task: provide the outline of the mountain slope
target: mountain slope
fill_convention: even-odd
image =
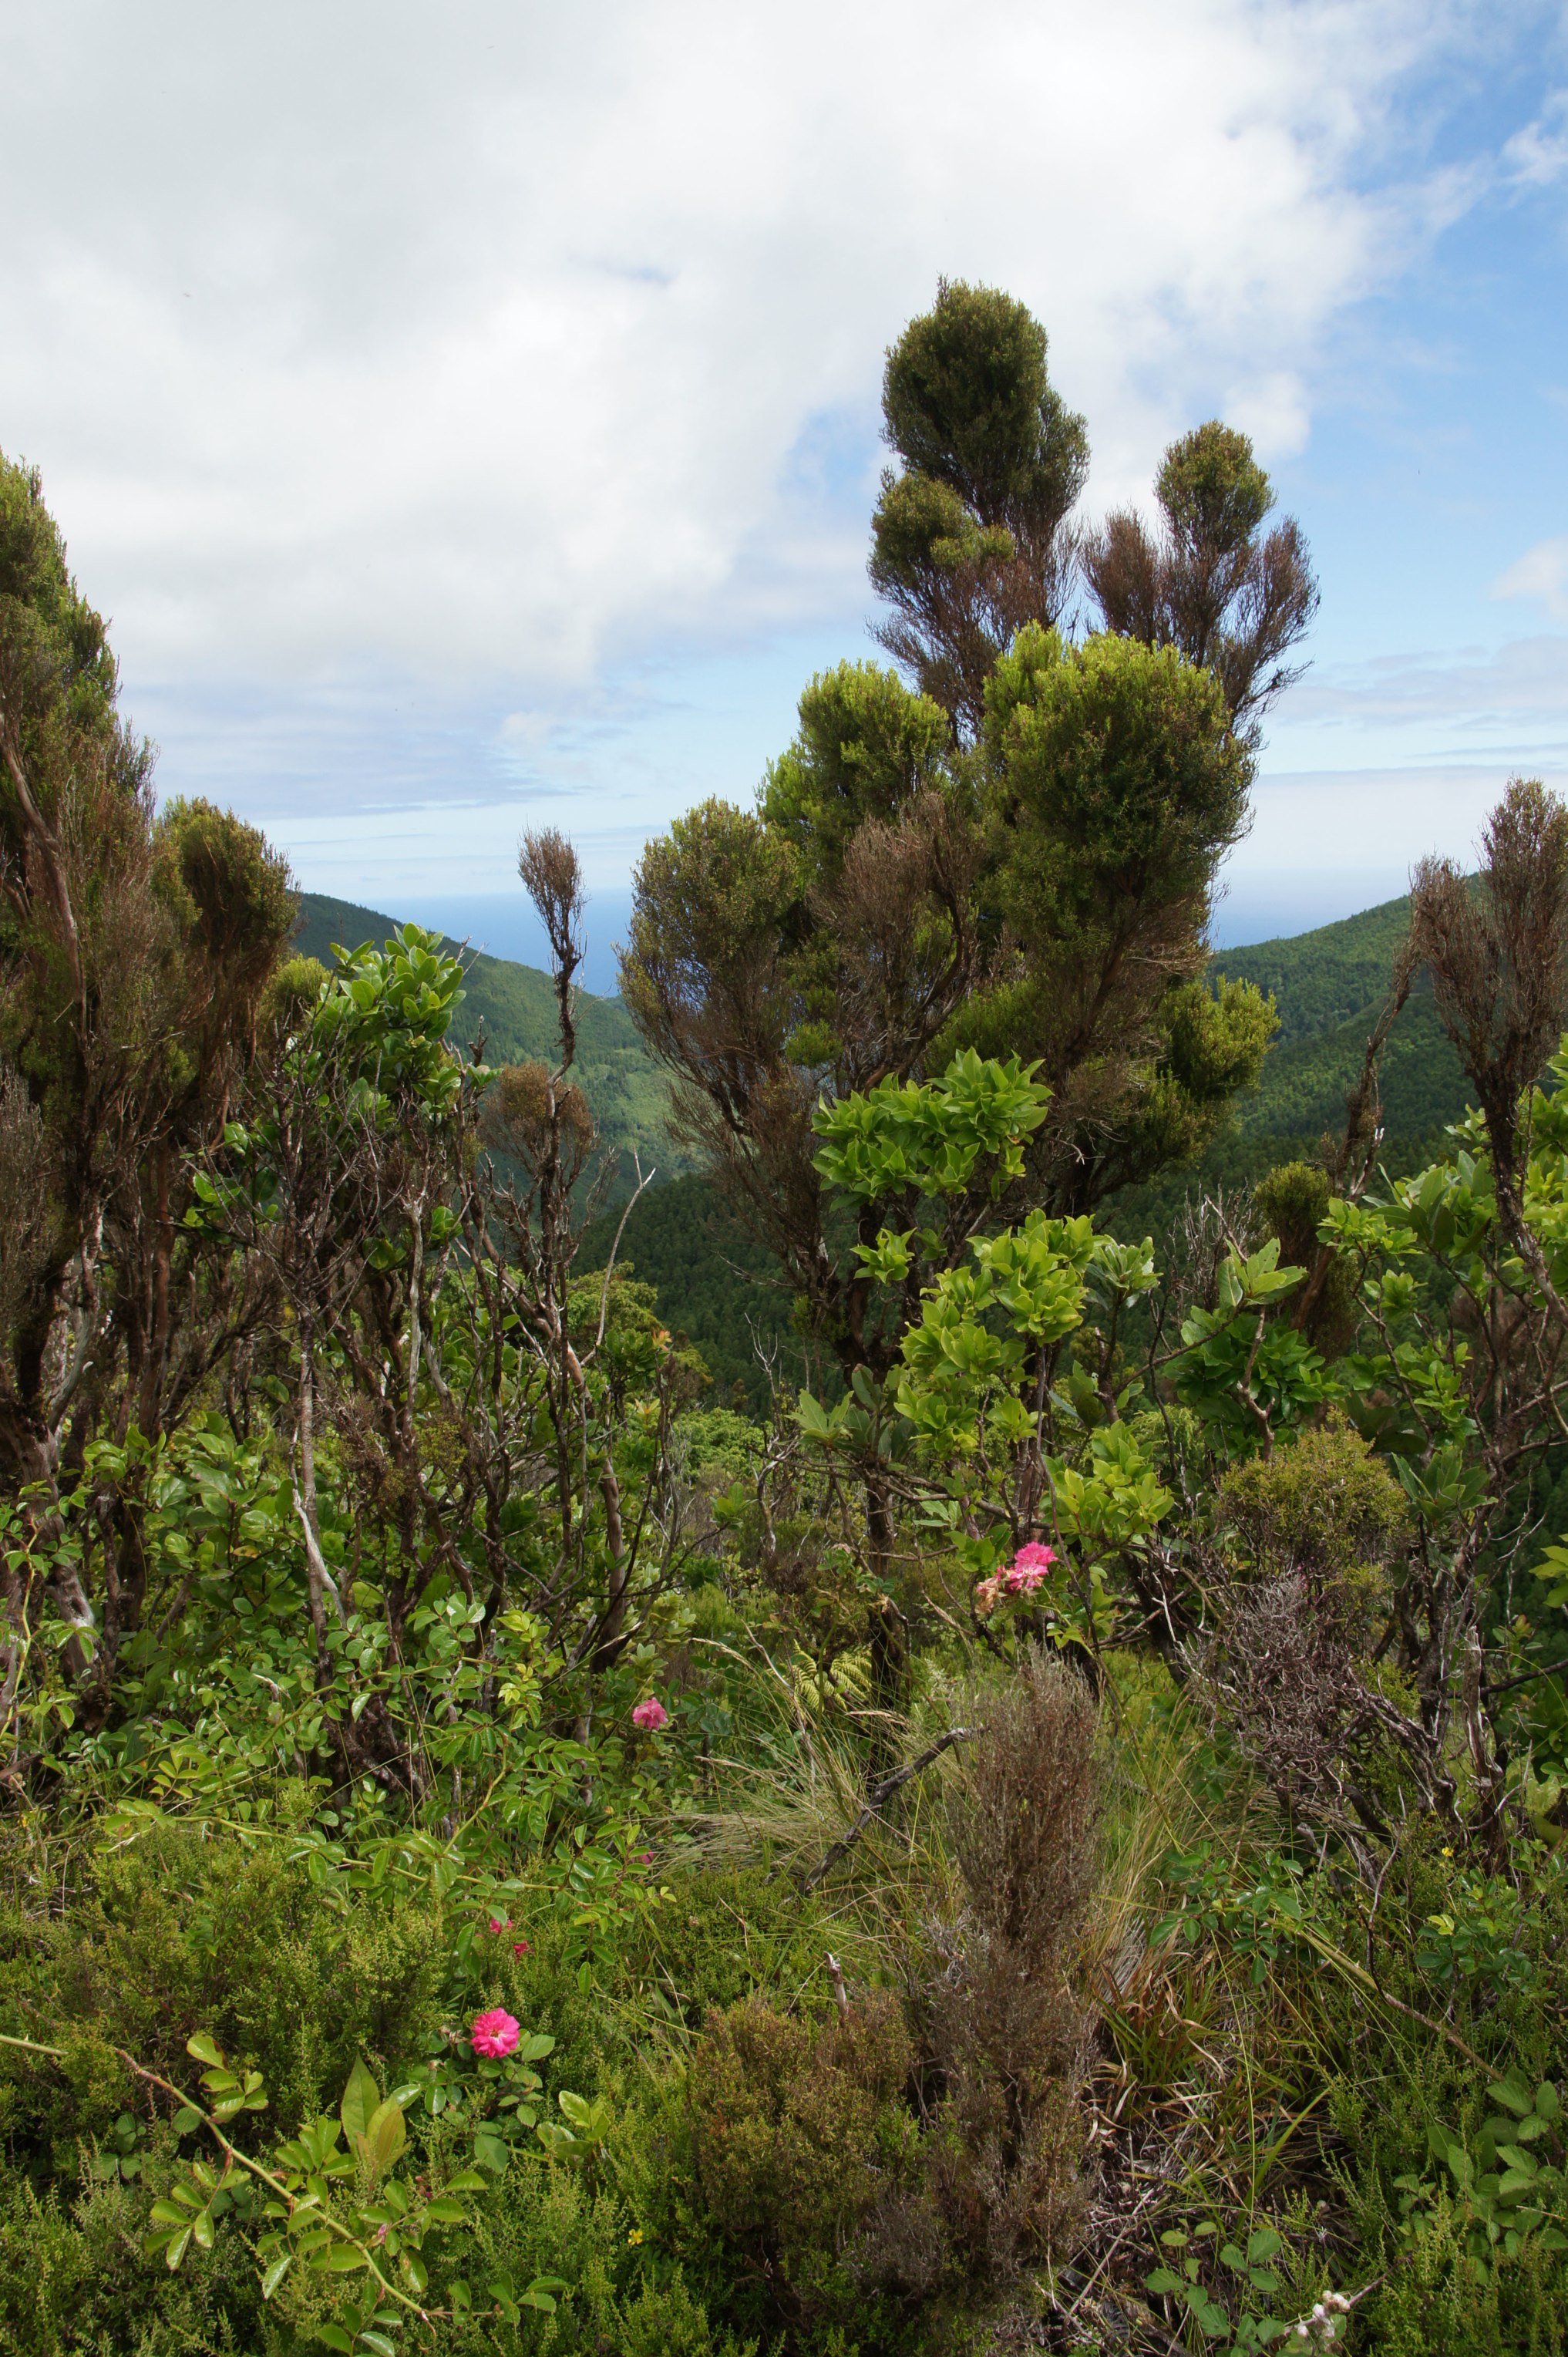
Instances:
[[[1244,1140],[1295,1138],[1309,1142],[1343,1122],[1346,1093],[1359,1069],[1368,1039],[1386,1002],[1394,959],[1409,923],[1409,900],[1402,897],[1335,924],[1295,936],[1224,952],[1212,960],[1215,971],[1251,982],[1274,996],[1281,1025],[1259,1084],[1236,1108],[1237,1130]],[[1426,1136],[1460,1115],[1467,1101],[1467,1085],[1453,1049],[1441,1029],[1426,977],[1421,975],[1387,1043],[1380,1070],[1387,1137],[1391,1142]]]
[[[644,1049],[620,1000],[581,993],[576,1010],[578,1077],[604,1138],[620,1153],[626,1177],[633,1152],[665,1169],[674,1167],[665,1128],[666,1084]],[[482,1030],[486,1058],[495,1063],[553,1058],[556,1037],[555,1001],[550,977],[542,971],[508,960],[467,952],[448,939],[447,951],[463,955],[467,969],[465,998],[454,1023],[454,1037],[467,1049]],[[377,911],[324,895],[304,893],[295,948],[331,966],[334,947],[384,942],[399,920]]]
[[[578,1071],[606,1140],[622,1151],[622,1193],[633,1150],[661,1175],[628,1220],[621,1256],[658,1289],[664,1315],[703,1351],[722,1397],[737,1386],[754,1409],[765,1405],[768,1387],[758,1351],[768,1351],[785,1383],[825,1379],[790,1324],[790,1304],[769,1256],[728,1211],[706,1178],[690,1173],[665,1136],[666,1089],[619,999],[583,994],[578,1000]],[[1234,1127],[1196,1166],[1108,1204],[1107,1223],[1129,1234],[1160,1230],[1195,1186],[1244,1183],[1282,1161],[1314,1155],[1324,1132],[1337,1129],[1371,1029],[1384,1003],[1396,951],[1409,921],[1403,898],[1303,934],[1223,952],[1212,967],[1274,994],[1281,1024],[1258,1087],[1236,1105]],[[1467,1103],[1466,1084],[1422,979],[1390,1038],[1381,1066],[1386,1163],[1397,1169],[1417,1166]],[[497,1062],[553,1055],[555,1004],[547,974],[514,962],[479,954],[468,960],[467,994],[454,1029],[466,1046],[483,1029],[487,1057]],[[356,904],[306,893],[296,939],[298,948],[330,963],[333,945],[384,941],[395,920]],[[579,1265],[602,1266],[617,1224],[613,1215],[588,1232]]]

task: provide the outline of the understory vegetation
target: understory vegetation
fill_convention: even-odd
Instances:
[[[627,1000],[713,1193],[789,1288],[794,1357],[768,1345],[736,1405],[623,1256],[625,1213],[583,1254],[613,1182],[578,1070],[582,877],[562,836],[525,837],[521,871],[553,948],[553,1053],[497,1063],[461,1022],[463,963],[419,929],[305,958],[284,866],[255,832],[202,802],[155,805],[99,619],[73,585],[36,477],[0,467],[0,2341],[24,2357],[285,2357],[312,2349],[736,2357],[1336,2347],[1445,2357],[1560,2351],[1568,2290],[1568,813],[1536,783],[1510,784],[1487,829],[1478,879],[1423,865],[1341,1120],[1308,1154],[1231,1185],[1194,1178],[1262,1068],[1277,1010],[1253,979],[1212,974],[1205,933],[1217,865],[1243,822],[1259,724],[1316,600],[1305,549],[1240,436],[1209,424],[1172,447],[1155,490],[1162,523],[1072,527],[1088,444],[1046,378],[1044,333],[1004,296],[953,285],[891,353],[873,567],[895,659],[819,678],[753,812],[710,802],[647,849],[623,971]],[[1471,1109],[1403,1176],[1383,1156],[1380,1053],[1418,991],[1464,1073]],[[1169,1190],[1157,1240],[1118,1217],[1132,1187]]]

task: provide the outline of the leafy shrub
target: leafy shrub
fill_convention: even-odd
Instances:
[[[275,1843],[255,1846],[164,1825],[125,1848],[95,1857],[86,1887],[64,1915],[41,1915],[11,1904],[0,1921],[0,1997],[11,2026],[48,2044],[69,2040],[72,2056],[64,2070],[0,2048],[0,2112],[14,2150],[41,2168],[71,2167],[77,2137],[101,2135],[119,2113],[140,2103],[113,2050],[122,2048],[178,2083],[190,2075],[185,2040],[198,2030],[212,2033],[237,2060],[263,2072],[280,2128],[335,2104],[341,2087],[360,2054],[384,2076],[393,2063],[412,2058],[437,2024],[450,1943],[434,1910],[392,1888],[331,1904]]]
[[[1313,1270],[1319,1248],[1318,1232],[1333,1192],[1326,1173],[1316,1165],[1296,1161],[1276,1167],[1258,1180],[1253,1189],[1253,1208],[1266,1232],[1279,1241],[1281,1263]],[[1338,1357],[1352,1342],[1360,1318],[1353,1270],[1347,1259],[1336,1254],[1330,1260],[1305,1323],[1306,1340],[1327,1358]]]
[[[1229,1467],[1220,1482],[1217,1515],[1230,1561],[1250,1578],[1300,1575],[1316,1591],[1386,1565],[1410,1529],[1411,1515],[1403,1491],[1340,1411],[1332,1411],[1319,1426],[1307,1429],[1270,1456],[1254,1458]]]

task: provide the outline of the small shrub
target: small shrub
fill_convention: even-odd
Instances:
[[[1217,1519],[1231,1567],[1249,1578],[1303,1577],[1316,1593],[1351,1579],[1368,1580],[1389,1563],[1410,1529],[1410,1510],[1403,1492],[1384,1464],[1338,1411],[1266,1458],[1255,1457],[1229,1468],[1219,1486]]]
[[[941,1967],[928,1995],[928,2017],[941,2094],[935,2111],[924,2198],[947,2245],[968,2267],[1004,2280],[1061,2244],[1081,2203],[1078,2169],[1083,2141],[1076,2093],[1084,2068],[1087,2020],[1068,1983],[1072,1943],[1097,1874],[1101,1803],[1095,1705],[1079,1678],[1038,1651],[1026,1656],[1012,1686],[983,1702],[986,1732],[969,1756],[966,1778],[952,1805],[952,1836],[969,1901],[963,1918],[938,1936]],[[935,2264],[930,2224],[907,2207],[883,2222],[890,2265],[907,2270],[920,2252],[928,2275]]]
[[[1279,1240],[1281,1264],[1313,1270],[1319,1249],[1318,1232],[1333,1192],[1326,1171],[1314,1165],[1298,1161],[1276,1167],[1255,1182],[1252,1197],[1254,1213],[1266,1233]],[[1353,1266],[1337,1254],[1330,1262],[1305,1324],[1305,1339],[1326,1358],[1337,1358],[1351,1345],[1360,1322]]]
[[[73,2169],[77,2137],[102,2134],[120,2111],[145,2106],[112,2051],[118,2047],[182,2084],[191,2076],[185,2040],[202,2029],[267,2080],[274,2118],[285,2131],[307,2113],[331,2107],[356,2059],[363,2054],[381,2073],[416,2054],[440,2017],[441,1983],[451,1943],[429,1903],[387,1889],[333,1907],[276,1846],[253,1847],[169,1825],[94,1862],[91,1880],[63,1916],[43,1916],[12,1907],[0,1921],[0,1999],[16,2029],[70,2049],[64,2069],[0,2048],[0,2079],[14,2152],[29,2151],[35,2167]]]
[[[913,2059],[898,2007],[887,1998],[873,1998],[818,2025],[782,2014],[759,1997],[712,2017],[691,2063],[689,2092],[695,2164],[703,2204],[715,2225],[763,2270],[778,2265],[801,2288],[821,2276],[849,2233],[865,2214],[908,2137],[893,2109]]]

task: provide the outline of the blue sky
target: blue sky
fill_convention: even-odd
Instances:
[[[1330,919],[1399,890],[1420,853],[1465,850],[1510,771],[1568,780],[1568,21],[1561,6],[1441,0],[976,0],[961,14],[929,0],[804,0],[789,13],[672,0],[662,5],[280,5],[250,20],[188,0],[70,0],[0,27],[0,190],[13,231],[1,261],[0,447],[39,462],[84,587],[112,616],[129,709],[161,744],[160,786],[231,802],[287,848],[301,882],[527,952],[532,943],[511,862],[524,823],[562,824],[585,851],[601,985],[640,843],[705,793],[747,801],[813,669],[866,651],[865,522],[875,487],[881,352],[945,272],[1007,285],[1047,323],[1056,382],[1088,417],[1095,457],[1086,511],[1143,497],[1166,438],[1214,413],[1246,426],[1311,542],[1324,587],[1309,674],[1271,716],[1251,835],[1232,859],[1216,937],[1233,942]]]

